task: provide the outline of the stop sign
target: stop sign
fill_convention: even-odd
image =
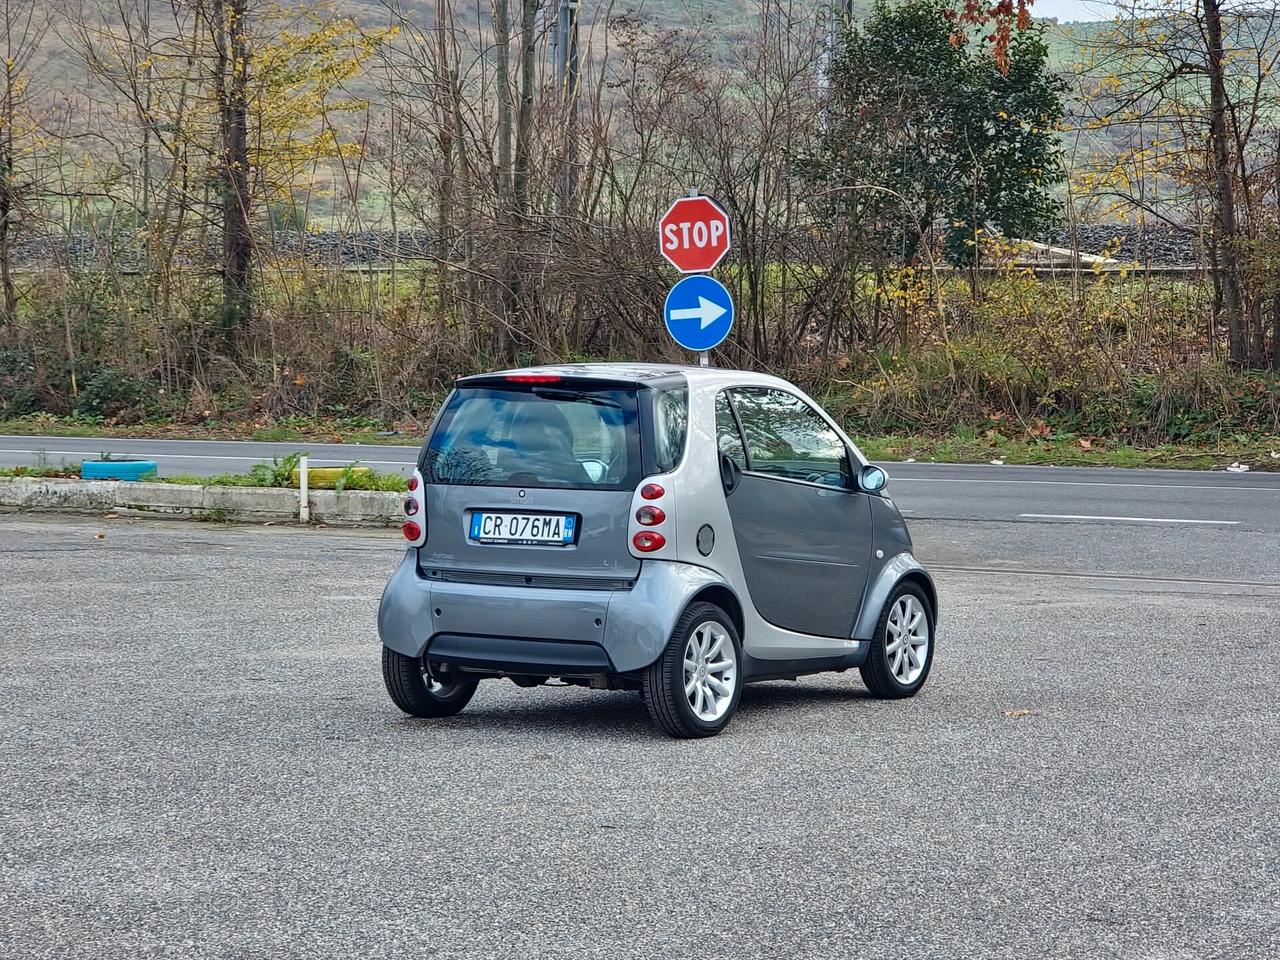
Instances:
[[[728,253],[731,243],[729,217],[722,207],[712,198],[704,196],[691,196],[676,200],[660,220],[658,227],[660,253],[681,273],[700,273],[712,270]]]

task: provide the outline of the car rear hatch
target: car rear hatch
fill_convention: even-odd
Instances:
[[[426,543],[419,551],[419,568],[429,578],[451,582],[587,589],[629,588],[641,565],[628,549],[628,518],[633,492],[643,474],[637,384],[586,378],[512,374],[462,380],[443,408],[418,464],[425,487]]]

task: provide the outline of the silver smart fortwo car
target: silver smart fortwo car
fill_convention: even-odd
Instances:
[[[785,380],[750,372],[664,365],[590,364],[527,369],[461,378],[433,424],[408,489],[403,530],[411,546],[384,590],[379,615],[385,685],[396,706],[417,717],[445,717],[462,710],[482,679],[507,678],[526,688],[555,679],[596,689],[640,690],[655,722],[675,737],[702,737],[723,730],[735,712],[744,683],[857,668],[873,696],[892,699],[915,695],[928,677],[934,651],[939,606],[933,582],[916,558],[901,514],[884,491],[886,479],[812,400]]]

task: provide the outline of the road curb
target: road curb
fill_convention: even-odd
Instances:
[[[299,498],[297,490],[281,488],[213,486],[52,478],[17,477],[0,479],[0,506],[23,510],[91,513],[112,512],[127,514],[200,519],[257,522],[298,522]],[[402,519],[402,495],[393,492],[312,490],[309,495],[311,520],[334,525],[369,526],[398,526]]]

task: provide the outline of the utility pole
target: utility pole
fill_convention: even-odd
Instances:
[[[579,107],[580,79],[579,30],[579,0],[561,0],[555,33],[556,68],[560,94],[566,109],[566,138],[565,167],[560,186],[560,212],[564,215],[576,214],[579,183],[579,150],[580,128]]]
[[[826,49],[818,60],[819,86],[821,91],[826,92],[830,86],[831,71],[836,57],[839,44],[841,26],[851,21],[854,15],[854,0],[840,0],[832,3],[828,11],[829,25]]]
[[[577,235],[578,218],[580,117],[579,0],[561,0],[554,34],[557,76],[561,101],[565,107],[565,166],[560,178],[558,193],[558,217],[554,230],[558,243],[563,243],[567,235],[571,239]],[[583,314],[580,295],[575,295],[571,309],[572,319],[572,344],[576,350],[581,344]]]

